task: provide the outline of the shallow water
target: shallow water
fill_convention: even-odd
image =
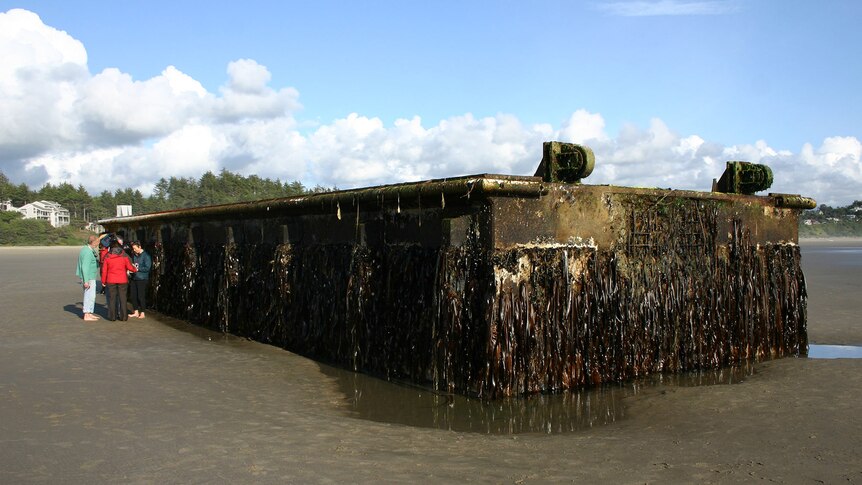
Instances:
[[[757,372],[753,365],[679,374],[656,374],[625,382],[586,387],[576,390],[488,400],[438,392],[408,383],[393,382],[316,362],[320,372],[316,380],[312,375],[296,374],[290,376],[291,386],[304,388],[311,403],[313,395],[335,391],[340,398],[332,401],[343,415],[350,418],[424,428],[495,435],[536,434],[560,434],[571,433],[611,424],[627,418],[629,404],[646,395],[663,394],[671,388],[738,384]],[[246,339],[200,327],[181,320],[159,315],[159,321],[167,326],[219,346],[228,347],[235,351],[252,348],[257,344]]]
[[[862,345],[862,291],[862,241],[830,241],[810,240],[801,242],[802,262],[808,293],[808,335],[810,344],[823,344]]]
[[[400,385],[365,375],[321,365],[321,372],[336,380],[344,396],[343,409],[347,415],[354,418],[420,427],[489,434],[511,434],[530,433],[557,434],[574,432],[610,424],[626,418],[629,399],[652,393],[664,393],[670,387],[704,386],[739,383],[755,373],[754,366],[749,366],[675,375],[655,375],[623,383],[610,384],[551,394],[541,394],[492,400],[486,400],[451,394],[442,394],[409,385]]]
[[[836,345],[817,345],[813,344],[809,346],[808,358],[819,359],[852,358],[857,359],[862,357],[862,346]]]
[[[840,246],[821,246],[811,247],[803,246],[803,253],[814,255],[828,255],[835,260],[835,263],[844,265],[855,266],[862,266],[862,247]]]

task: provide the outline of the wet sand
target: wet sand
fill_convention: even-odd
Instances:
[[[99,483],[129,482],[170,483],[441,482],[542,483],[546,482],[633,483],[749,482],[764,479],[779,483],[862,482],[862,420],[858,417],[862,395],[862,359],[785,359],[758,364],[740,384],[691,387],[659,386],[628,393],[612,406],[599,409],[602,424],[563,434],[533,433],[498,435],[432,429],[351,418],[351,405],[365,392],[390,392],[348,385],[343,373],[277,348],[213,333],[154,314],[142,321],[86,323],[80,320],[81,291],[72,273],[78,248],[0,248],[0,482]],[[809,333],[813,343],[862,344],[860,328],[859,267],[835,266],[827,255],[808,250],[823,247],[803,241],[803,264],[809,287]],[[103,297],[99,297],[96,310],[104,316]]]
[[[803,253],[803,269],[806,279],[809,297],[808,314],[810,343],[831,344],[862,345],[862,238],[831,238],[829,239],[804,239],[800,243]]]

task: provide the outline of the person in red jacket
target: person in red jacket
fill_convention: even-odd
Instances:
[[[102,284],[107,288],[108,314],[108,320],[113,321],[117,319],[124,321],[128,320],[127,303],[128,281],[128,272],[136,272],[137,270],[133,265],[121,246],[117,241],[113,241],[108,252],[102,264],[101,275]]]

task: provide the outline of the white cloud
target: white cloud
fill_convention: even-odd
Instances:
[[[740,8],[737,1],[729,0],[690,1],[680,0],[664,0],[652,1],[640,0],[638,1],[623,1],[598,4],[597,8],[612,15],[627,16],[669,16],[692,15],[722,15],[736,12]]]
[[[227,88],[232,91],[253,94],[258,94],[268,91],[267,85],[271,79],[271,75],[266,67],[259,65],[256,61],[249,59],[241,59],[236,61],[229,63],[227,71],[230,79]]]
[[[66,33],[44,25],[36,14],[23,10],[14,9],[0,15],[0,114],[0,161],[36,155],[46,150],[54,149],[76,138],[76,126],[71,115],[76,97],[76,85],[88,77],[86,52],[82,44]]]
[[[313,179],[342,186],[365,185],[487,172],[496,173],[521,173],[534,170],[542,151],[534,152],[533,147],[552,134],[550,128],[544,125],[525,127],[514,116],[506,115],[476,119],[471,114],[449,118],[430,128],[423,127],[419,118],[397,120],[392,128],[386,128],[381,121],[352,114],[345,118],[321,127],[309,137],[309,149],[315,162],[312,168]]]
[[[616,134],[608,134],[602,114],[579,109],[557,126],[549,124],[526,125],[511,113],[479,118],[469,113],[450,117],[427,127],[418,116],[386,125],[381,119],[354,113],[310,130],[292,117],[300,107],[298,92],[292,88],[273,88],[269,70],[251,59],[240,59],[227,65],[227,80],[218,93],[208,92],[200,83],[172,65],[151,79],[137,80],[115,68],[90,75],[83,45],[67,34],[42,24],[38,16],[19,9],[0,14],[0,113],[0,169],[14,180],[36,187],[45,182],[82,184],[92,193],[133,186],[148,194],[159,177],[198,177],[208,170],[216,172],[223,168],[240,173],[345,188],[480,173],[532,174],[540,161],[542,141],[555,140],[587,143],[596,152],[597,166],[588,182],[686,189],[709,190],[712,179],[720,176],[726,160],[739,159],[770,164],[776,176],[772,191],[800,193],[834,205],[862,198],[862,145],[856,137],[829,137],[818,146],[806,144],[796,153],[773,149],[765,140],[725,147],[696,134],[679,134],[657,117],[647,127],[627,124]]]
[[[688,156],[692,157],[697,155],[699,149],[704,145],[705,141],[699,135],[692,135],[687,137],[680,139],[677,145],[673,148],[673,152],[681,156]]]
[[[227,71],[229,76],[229,82],[221,89],[222,97],[215,100],[214,107],[214,114],[223,121],[234,121],[251,118],[274,118],[285,116],[301,107],[298,101],[298,92],[293,88],[284,88],[277,91],[268,86],[271,76],[267,68],[253,60],[243,59],[229,63]]]
[[[820,202],[832,205],[849,203],[854,200],[862,200],[862,142],[854,137],[829,137],[815,150],[811,144],[805,144],[798,155],[786,153],[780,154],[776,164],[783,169],[780,178],[776,175],[776,181],[787,179],[787,184],[802,192],[812,192]]]
[[[17,85],[16,78],[22,68],[26,71],[37,70],[54,71],[67,65],[87,65],[87,54],[82,43],[64,32],[44,25],[38,15],[22,9],[12,9],[5,13],[0,12],[0,44],[3,48],[3,63],[0,63],[0,85],[4,86],[4,91],[9,87],[6,83],[11,81]]]
[[[106,149],[95,149],[84,152],[70,153],[48,153],[42,156],[31,159],[26,163],[25,168],[31,170],[39,167],[44,168],[50,180],[55,181],[73,180],[78,181],[90,179],[97,180],[102,177],[105,170],[110,171],[112,163],[126,152],[121,148],[110,148]]]
[[[256,174],[262,177],[285,180],[302,180],[306,174],[307,139],[297,131],[295,122],[290,118],[283,117],[274,119],[262,120],[240,124],[216,125],[222,132],[227,143],[218,156],[220,167],[247,175]]]
[[[208,171],[219,171],[218,155],[226,150],[228,143],[226,137],[208,125],[195,125],[187,125],[158,141],[149,152],[150,166],[156,173],[170,173],[177,176],[196,177]]]
[[[562,128],[559,133],[559,140],[576,143],[586,143],[594,141],[606,142],[608,137],[604,130],[605,128],[605,122],[602,116],[596,113],[590,113],[585,110],[581,109],[573,113],[569,119],[565,121]]]
[[[156,136],[164,136],[181,127],[187,122],[200,118],[207,98],[206,92],[200,84],[170,65],[161,75],[145,81],[134,81],[129,75],[111,67],[94,76],[80,86],[77,113],[88,136],[102,143],[121,141],[133,142]]]

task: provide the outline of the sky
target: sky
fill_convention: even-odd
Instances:
[[[799,193],[834,206],[862,199],[862,28],[862,2],[852,0],[797,1],[793,0],[483,1],[196,1],[0,1],[0,169],[10,180],[35,187],[68,181],[93,193],[130,187],[149,195],[159,178],[192,177],[225,169],[241,174],[345,188],[482,173],[532,175],[541,157],[541,142],[555,140],[587,144],[596,152],[596,169],[586,182],[708,191],[729,159],[769,164],[776,177],[770,192]]]

